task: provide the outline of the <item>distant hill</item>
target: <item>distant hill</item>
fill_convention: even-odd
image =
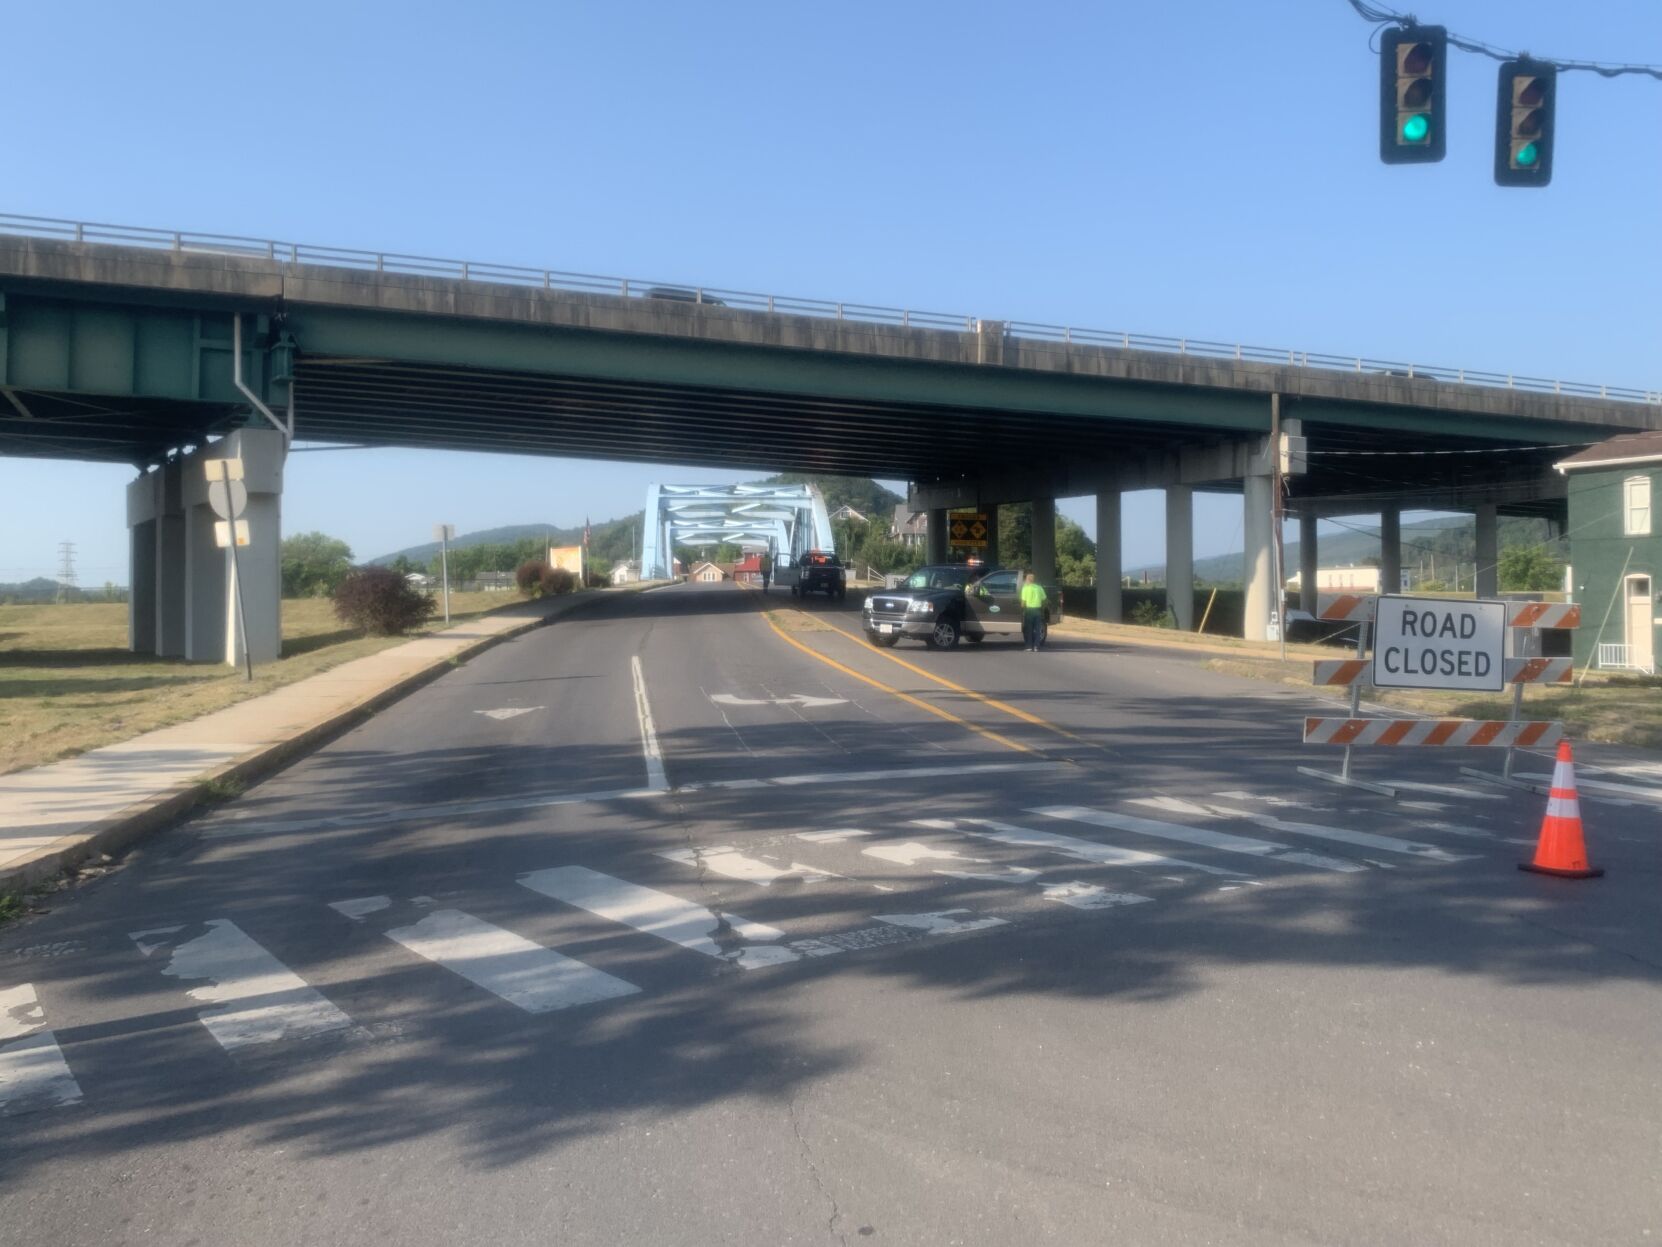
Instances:
[[[1448,577],[1455,563],[1475,563],[1475,521],[1469,518],[1443,517],[1402,525],[1402,561],[1405,569],[1436,563],[1439,576]],[[1377,526],[1348,519],[1344,522],[1362,531],[1322,532],[1319,542],[1319,563],[1326,568],[1377,563],[1380,551]],[[1566,553],[1549,533],[1545,519],[1503,518],[1500,523],[1500,547],[1546,544],[1562,557]],[[1202,582],[1238,583],[1242,577],[1242,556],[1241,552],[1195,559],[1195,577]],[[1288,541],[1283,558],[1290,577],[1299,567],[1299,542]],[[1127,571],[1127,575],[1139,578],[1146,572],[1151,579],[1164,579],[1164,564],[1150,564]]]
[[[460,534],[450,544],[451,550],[486,544],[505,544],[529,538],[540,538],[551,535],[550,544],[573,544],[581,538],[581,529],[564,529],[551,524],[519,524]],[[440,550],[440,543],[434,541],[385,554],[367,561],[372,565],[389,564],[402,555],[415,563],[425,563],[437,556]]]
[[[57,599],[60,587],[58,580],[43,577],[38,577],[28,581],[11,583],[0,583],[0,601],[25,602],[51,602]]]

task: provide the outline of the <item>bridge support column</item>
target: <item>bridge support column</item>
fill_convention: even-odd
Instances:
[[[1300,608],[1314,615],[1319,587],[1319,567],[1318,516],[1312,512],[1302,512],[1299,518]]]
[[[1275,607],[1273,564],[1273,518],[1272,477],[1265,475],[1247,475],[1243,481],[1243,529],[1245,540],[1243,579],[1245,591],[1244,638],[1251,640],[1267,640],[1271,612]]]
[[[185,652],[186,598],[186,543],[185,516],[182,498],[182,465],[177,461],[163,464],[157,471],[156,570],[156,606],[155,653],[161,657],[183,658]]]
[[[129,531],[129,648],[131,652],[181,658],[184,652],[184,518],[180,492],[180,464],[168,463],[142,474],[127,486],[126,506]]]
[[[243,657],[237,623],[237,585],[232,575],[230,549],[217,546],[214,530],[217,517],[208,503],[206,462],[227,458],[241,458],[248,501],[243,517],[248,527],[250,544],[237,550],[249,652],[255,662],[271,662],[281,655],[280,504],[283,462],[286,451],[281,433],[244,428],[186,457],[181,463],[184,512],[185,658],[190,661],[240,664]]]
[[[1096,498],[1096,617],[1100,621],[1120,622],[1123,618],[1122,516],[1120,491],[1101,491]]]
[[[1000,566],[1000,552],[998,526],[999,522],[999,505],[993,505],[982,507],[987,516],[988,532],[985,545],[980,554],[984,566],[990,568]]]
[[[1042,584],[1056,585],[1057,579],[1056,540],[1056,515],[1054,498],[1045,497],[1032,499],[1032,544],[1033,570],[1038,581]]]
[[[1194,628],[1193,516],[1193,489],[1186,486],[1168,486],[1165,490],[1166,536],[1166,574],[1167,600],[1179,630],[1191,632]]]
[[[944,507],[927,510],[926,517],[926,562],[930,564],[940,564],[947,562],[948,512]]]
[[[1390,594],[1401,593],[1402,546],[1401,541],[1401,506],[1384,506],[1381,512],[1381,539],[1380,592]]]
[[[1496,504],[1481,504],[1476,509],[1475,555],[1476,559],[1475,585],[1477,598],[1495,598],[1498,594],[1498,573],[1499,551],[1498,528],[1498,508]]]
[[[128,517],[130,549],[129,558],[129,651],[135,653],[156,654],[158,522],[154,516],[135,520],[133,512],[133,489],[129,486]],[[146,474],[132,484],[154,493],[150,478]]]

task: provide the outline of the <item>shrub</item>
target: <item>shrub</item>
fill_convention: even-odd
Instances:
[[[402,575],[387,567],[368,566],[352,569],[342,580],[333,593],[336,616],[345,623],[375,635],[399,635],[420,624],[433,614],[435,605],[432,599],[411,586]]]
[[[577,577],[571,570],[561,567],[549,567],[545,565],[542,570],[540,580],[541,591],[544,596],[555,596],[569,593],[577,589]]]
[[[543,581],[550,569],[547,563],[539,560],[527,560],[519,565],[515,572],[515,581],[521,593],[528,597],[539,596],[543,589]]]
[[[1129,622],[1136,625],[1161,628],[1169,627],[1170,623],[1166,610],[1151,601],[1143,601],[1136,604],[1131,611]]]

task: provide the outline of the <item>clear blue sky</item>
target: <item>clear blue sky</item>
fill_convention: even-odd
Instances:
[[[1496,189],[1490,175],[1495,63],[1451,51],[1449,156],[1441,165],[1388,168],[1376,158],[1377,67],[1367,27],[1343,0],[1132,5],[945,3],[286,4],[279,12],[226,4],[7,4],[7,125],[0,210],[508,262],[1012,318],[1274,345],[1662,388],[1661,82],[1570,74],[1561,79],[1555,181],[1545,192]],[[339,534],[363,557],[426,539],[436,519],[470,530],[512,522],[597,520],[636,509],[649,479],[723,479],[703,470],[404,452],[300,454],[291,461],[284,526]],[[83,582],[125,581],[124,468],[0,460],[0,581],[55,572],[57,541],[78,542]],[[1662,8],[1652,0],[1417,0],[1419,16],[1496,44],[1559,57],[1662,61]],[[1130,564],[1163,558],[1158,494],[1129,502],[1126,551]],[[1239,503],[1203,502],[1197,553],[1239,549]],[[1088,520],[1088,500],[1063,509]]]

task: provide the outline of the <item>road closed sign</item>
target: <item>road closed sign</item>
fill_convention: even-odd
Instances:
[[[1467,601],[1382,595],[1378,599],[1373,664],[1373,684],[1378,687],[1466,690],[1499,692],[1504,688],[1506,603],[1497,601]]]

